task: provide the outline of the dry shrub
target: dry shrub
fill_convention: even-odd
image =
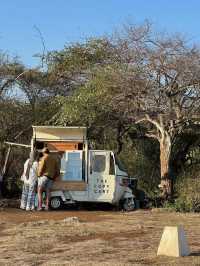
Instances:
[[[176,188],[178,195],[177,200],[176,198],[174,206],[177,211],[188,212],[200,212],[200,177],[195,177],[197,178],[186,178],[182,180],[181,180],[177,183]]]

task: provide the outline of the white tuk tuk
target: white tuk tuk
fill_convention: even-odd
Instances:
[[[87,137],[87,129],[84,127],[61,127],[39,126],[33,126],[33,136],[31,146],[39,151],[46,146],[57,158],[60,162],[60,176],[55,181],[51,193],[50,205],[52,209],[58,209],[64,204],[73,204],[81,202],[108,203],[118,206],[120,203],[125,210],[133,210],[135,207],[135,198],[131,190],[128,186],[128,174],[123,168],[113,152],[108,150],[93,150],[89,149]]]

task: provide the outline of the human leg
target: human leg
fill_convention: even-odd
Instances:
[[[27,200],[26,210],[34,210],[35,206],[34,207],[35,199],[35,184],[31,184],[33,185],[29,185],[29,188]]]
[[[50,190],[48,187],[46,190],[46,203],[45,210],[49,210],[50,194]]]
[[[38,195],[38,208],[39,210],[42,209],[42,199],[43,187],[39,186],[38,187],[38,191],[37,189]]]
[[[28,195],[29,187],[29,185],[25,184],[23,186],[21,200],[20,208],[22,209],[26,209]]]
[[[48,210],[49,210],[49,204],[50,206],[49,202],[50,203],[51,190],[53,183],[53,181],[49,179],[48,180],[48,181],[46,185],[46,205],[45,209]]]
[[[38,182],[38,210],[42,210],[43,195],[43,191],[46,191],[47,181],[48,183],[48,178],[45,176],[41,176],[43,177],[39,177]]]

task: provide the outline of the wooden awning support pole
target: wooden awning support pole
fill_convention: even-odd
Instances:
[[[7,165],[9,158],[11,150],[11,145],[9,145],[6,155],[6,156],[3,169],[2,172],[2,173],[3,178],[5,174],[7,169]]]
[[[4,143],[9,145],[10,146],[18,146],[27,148],[31,148],[31,145],[29,145],[18,143],[8,142],[4,142]]]

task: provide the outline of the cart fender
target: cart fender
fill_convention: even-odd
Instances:
[[[65,200],[66,202],[66,198],[63,192],[64,191],[55,191],[51,192],[51,197],[61,197],[64,203]]]

